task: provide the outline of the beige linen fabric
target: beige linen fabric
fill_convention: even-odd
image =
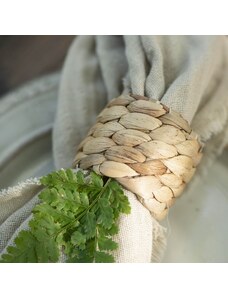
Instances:
[[[0,253],[6,252],[7,245],[13,245],[14,239],[22,229],[28,229],[28,223],[32,216],[31,213],[32,210],[39,201],[38,197],[36,196],[42,188],[39,183],[38,179],[30,179],[16,186],[0,192],[0,204],[1,208],[0,217]]]
[[[62,73],[58,105],[53,137],[53,150],[56,167],[70,167],[74,158],[76,147],[86,134],[88,130],[95,120],[96,116],[108,101],[122,93],[132,92],[157,99],[180,113],[187,119],[206,145],[204,157],[198,173],[205,171],[216,155],[220,153],[228,141],[228,53],[227,39],[222,36],[99,36],[82,36],[76,38],[69,51]],[[161,259],[165,240],[164,235],[165,231],[151,216],[147,210],[136,200],[134,195],[127,192],[132,208],[132,213],[128,216],[123,216],[120,220],[120,234],[116,237],[121,246],[115,255],[117,262],[148,262]]]
[[[221,151],[227,141],[228,97],[227,87],[228,83],[228,71],[227,42],[226,37],[201,36],[99,36],[83,36],[76,39],[72,45],[67,58],[63,72],[61,83],[57,116],[54,131],[54,155],[57,167],[70,167],[75,154],[76,147],[86,134],[89,128],[94,122],[96,116],[107,101],[120,94],[129,92],[157,99],[182,114],[184,118],[190,122],[203,141],[208,142],[208,152],[202,164],[208,164],[212,161],[213,153]],[[150,261],[152,254],[159,242],[154,241],[154,249],[150,237],[146,237],[141,240],[136,228],[143,218],[148,217],[148,211],[144,208],[139,208],[137,212],[133,211],[129,217],[122,217],[118,239],[121,244],[120,249],[116,256],[118,262],[146,262]],[[150,235],[157,224],[151,217],[144,225],[144,233]],[[217,143],[215,135],[219,133],[225,138]],[[164,243],[164,230],[162,230],[160,240]],[[126,221],[136,223],[127,227]],[[141,248],[141,255],[136,254],[137,249]],[[159,258],[162,254],[155,254]]]

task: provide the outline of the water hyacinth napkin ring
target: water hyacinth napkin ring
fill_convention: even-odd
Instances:
[[[91,169],[99,174],[114,178],[127,189],[135,193],[140,202],[151,212],[156,219],[163,219],[167,213],[169,207],[173,204],[175,200],[183,191],[186,185],[191,179],[202,156],[201,147],[197,136],[191,129],[187,121],[182,118],[181,115],[156,101],[142,96],[134,95],[123,95],[112,100],[102,112],[97,116],[97,123],[90,130],[87,136],[79,146],[74,165],[78,164],[79,168],[86,170]]]

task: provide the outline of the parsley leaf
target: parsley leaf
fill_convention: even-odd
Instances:
[[[41,203],[33,209],[33,218],[29,223],[29,230],[21,231],[18,235],[15,240],[14,246],[9,246],[6,253],[1,256],[0,262],[16,262],[20,263],[47,262],[58,262],[61,254],[64,253],[68,262],[76,262],[80,263],[85,262],[114,262],[114,259],[110,252],[116,250],[118,245],[111,237],[118,233],[118,219],[121,213],[130,214],[130,204],[120,185],[113,179],[100,176],[93,172],[88,175],[79,170],[76,174],[72,169],[62,169],[41,178],[40,182],[46,187],[40,192],[39,196]]]
[[[114,262],[114,258],[113,256],[109,254],[104,252],[96,251],[95,256],[95,262],[98,263],[112,263]]]

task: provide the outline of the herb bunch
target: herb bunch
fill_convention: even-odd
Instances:
[[[66,261],[75,263],[96,262],[100,263],[107,262],[115,262],[111,252],[117,248],[118,244],[112,240],[112,236],[118,233],[118,219],[121,213],[130,214],[130,204],[121,187],[116,181],[110,178],[102,177],[93,172],[87,175],[80,171],[76,173],[70,169],[64,170],[63,169],[52,173],[40,179],[41,184],[45,187],[38,196],[42,202],[33,209],[33,218],[29,223],[29,229],[21,231],[15,240],[15,246],[8,246],[6,254],[2,255],[0,262],[15,263],[58,262],[63,254],[66,258]]]

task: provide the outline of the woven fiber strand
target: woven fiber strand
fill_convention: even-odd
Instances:
[[[122,186],[136,194],[141,203],[152,213],[155,218],[159,220],[163,219],[166,215],[170,206],[174,203],[176,198],[182,193],[186,185],[191,179],[202,156],[202,147],[197,136],[191,129],[187,121],[183,119],[181,115],[157,101],[142,96],[132,95],[122,95],[112,100],[97,117],[97,122],[90,130],[87,136],[80,144],[73,165],[84,170],[93,170],[97,173],[105,176],[115,178]]]

